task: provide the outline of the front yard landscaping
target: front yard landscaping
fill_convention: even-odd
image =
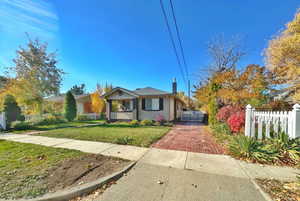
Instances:
[[[169,131],[170,127],[162,126],[133,126],[126,124],[105,124],[96,126],[77,128],[67,128],[51,130],[47,132],[39,134],[41,136],[53,137],[58,138],[69,138],[79,140],[95,141],[131,145],[144,147],[148,147],[154,142],[158,140],[162,137]]]
[[[263,189],[266,192],[276,201],[299,201],[300,199],[300,180],[297,181],[299,182],[282,182],[277,180],[271,179],[256,179],[256,181]]]
[[[292,166],[296,168],[300,168],[300,139],[289,139],[286,134],[282,133],[276,137],[262,140],[257,140],[253,138],[247,137],[242,134],[235,134],[231,133],[225,128],[224,124],[217,124],[210,127],[206,125],[205,129],[212,133],[216,139],[218,143],[222,145],[225,149],[227,154],[228,154],[235,158],[249,162],[265,164],[283,166]]]
[[[52,192],[66,188],[75,186],[89,182],[101,177],[106,176],[120,170],[130,163],[129,161],[100,155],[89,154],[83,153],[79,151],[48,147],[37,145],[12,142],[0,140],[0,199],[34,198],[42,195],[48,192]]]
[[[27,133],[37,131],[44,131],[56,129],[72,127],[79,127],[88,125],[93,124],[100,124],[106,122],[103,120],[90,120],[86,121],[77,121],[65,122],[49,124],[41,125],[32,125],[24,127],[19,128],[15,128],[11,130],[11,132],[19,134],[23,133]]]

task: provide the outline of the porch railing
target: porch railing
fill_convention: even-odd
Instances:
[[[117,119],[124,120],[132,120],[133,118],[133,112],[111,112],[110,118],[114,120],[119,120]]]

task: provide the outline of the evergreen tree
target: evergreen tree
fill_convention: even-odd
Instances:
[[[71,91],[68,91],[65,97],[64,106],[64,115],[67,120],[70,121],[74,120],[77,114],[76,100],[75,99]]]
[[[70,89],[73,94],[76,95],[80,95],[85,94],[85,84],[80,84],[82,85],[75,85]]]
[[[5,112],[6,120],[8,128],[10,127],[11,122],[18,120],[23,120],[22,117],[21,113],[21,109],[18,105],[14,97],[15,96],[10,95],[6,95],[4,99],[4,107],[3,111]]]

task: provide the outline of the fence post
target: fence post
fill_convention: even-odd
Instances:
[[[245,136],[246,136],[250,137],[251,135],[251,121],[252,111],[252,107],[249,103],[246,107],[245,123]]]
[[[294,139],[298,137],[300,137],[300,106],[299,104],[295,104],[293,107],[292,115],[293,117],[293,129],[292,136],[289,136]]]

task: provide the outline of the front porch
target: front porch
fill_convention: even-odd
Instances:
[[[126,98],[122,99],[108,99],[106,103],[106,110],[107,118],[109,121],[124,120],[138,120],[138,100],[137,98],[127,99],[129,98]]]

